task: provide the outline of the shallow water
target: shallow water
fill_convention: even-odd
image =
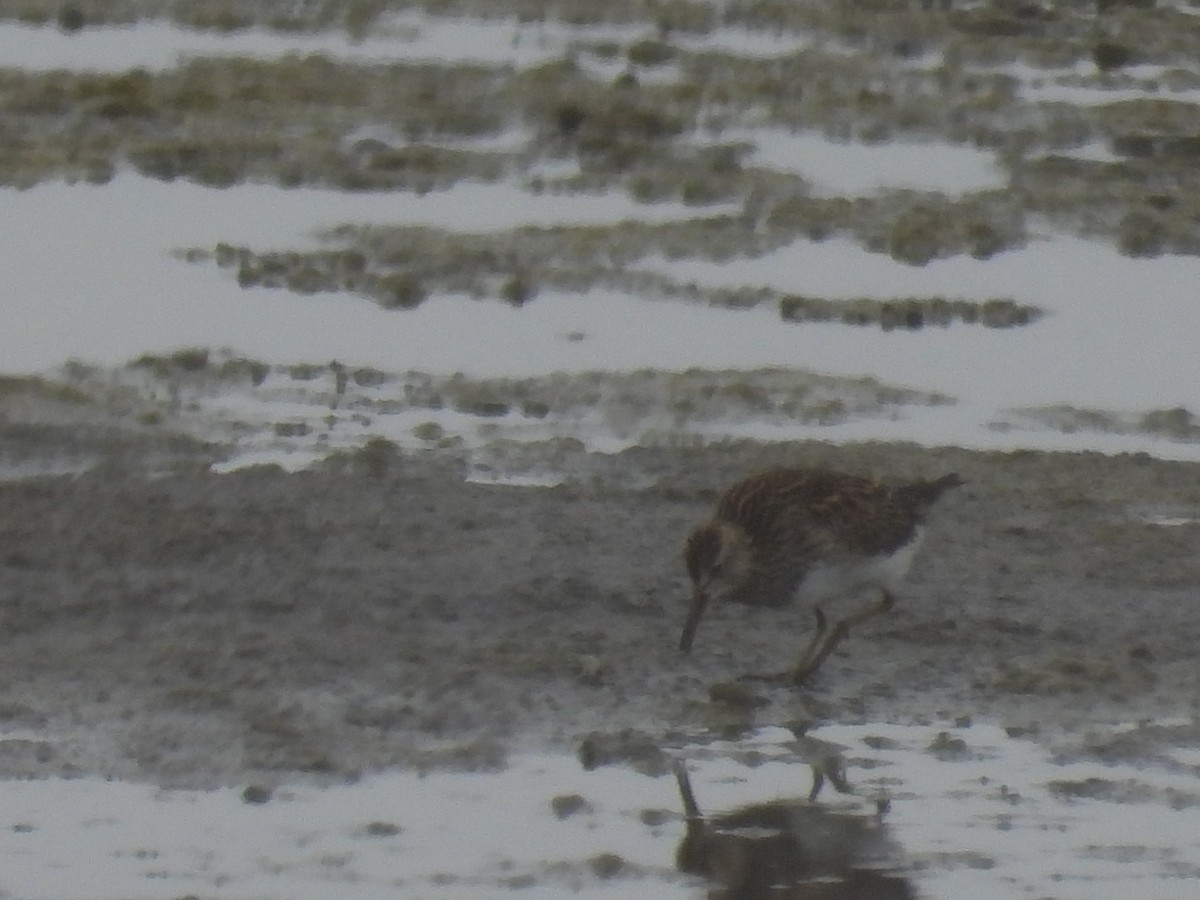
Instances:
[[[886,190],[936,191],[951,195],[1002,188],[1008,181],[992,153],[969,147],[915,142],[884,142],[873,144],[834,141],[823,135],[809,132],[796,133],[774,128],[762,128],[754,130],[723,132],[718,136],[724,141],[746,140],[756,148],[747,161],[750,165],[780,172],[792,172],[803,176],[810,184],[815,195],[841,197],[868,196]],[[931,153],[936,157],[936,164],[930,164]]]
[[[426,376],[373,372],[379,382],[360,385],[351,380],[338,393],[335,370],[321,365],[303,379],[290,374],[286,367],[274,369],[257,387],[230,381],[156,381],[140,375],[97,373],[100,382],[123,381],[143,384],[143,395],[161,397],[173,390],[182,402],[181,421],[190,431],[230,442],[234,452],[218,469],[236,468],[253,463],[276,463],[288,469],[304,467],[334,451],[358,448],[372,437],[384,438],[403,448],[420,450],[451,439],[481,463],[511,443],[524,445],[561,439],[585,449],[609,454],[634,446],[662,446],[747,438],[766,441],[870,441],[885,431],[890,439],[925,445],[945,444],[982,449],[1037,447],[1063,451],[1096,450],[1109,453],[1151,452],[1166,458],[1200,459],[1200,443],[1169,443],[1145,434],[1060,433],[1000,418],[986,403],[931,404],[918,396],[906,403],[875,399],[872,384],[847,379],[807,388],[797,375],[795,391],[804,393],[811,410],[830,402],[844,409],[836,422],[730,405],[707,414],[695,410],[684,418],[668,410],[682,399],[699,397],[718,384],[734,394],[750,378],[733,371],[709,378],[663,372],[629,375],[596,373],[582,376],[592,388],[584,390],[562,376],[530,379],[521,383],[557,410],[545,416],[526,413],[515,397],[523,393],[496,380],[461,381],[477,395],[498,397],[511,404],[503,414],[476,415],[442,390],[434,401],[410,397],[411,384],[421,384]],[[542,355],[588,353],[563,336],[563,323],[551,320],[529,337],[543,336]],[[548,448],[544,471],[515,470],[512,476],[550,484],[562,479],[561,455]],[[565,315],[580,308],[564,297],[559,312]],[[542,309],[553,313],[556,303],[549,299]],[[490,348],[480,345],[481,360]]]
[[[1129,258],[1102,244],[1070,237],[1047,235],[1024,248],[985,261],[967,257],[937,260],[921,267],[905,266],[882,254],[871,254],[840,240],[793,244],[756,259],[717,263],[694,261],[663,263],[677,276],[716,286],[750,283],[819,296],[841,297],[876,296],[884,283],[893,296],[1007,297],[1045,309],[1051,315],[1029,327],[1018,329],[955,328],[896,333],[807,325],[796,328],[797,347],[807,366],[846,375],[868,358],[877,373],[889,382],[941,389],[963,399],[1001,408],[1062,402],[1111,409],[1194,404],[1194,361],[1186,351],[1187,336],[1200,328],[1200,307],[1194,301],[1194,286],[1200,276],[1200,261],[1193,257]]]
[[[144,21],[135,25],[94,27],[69,34],[53,27],[36,27],[6,24],[0,27],[0,56],[6,65],[37,71],[68,69],[76,71],[121,72],[137,68],[166,69],[195,56],[279,58],[288,55],[321,55],[348,62],[373,63],[430,61],[529,66],[559,57],[575,39],[618,39],[641,33],[644,29],[592,27],[572,28],[550,23],[520,24],[514,19],[480,20],[427,16],[417,12],[395,15],[369,37],[358,40],[339,30],[312,34],[282,34],[259,28],[231,32],[193,31],[164,22]]]
[[[150,898],[186,892],[221,898],[323,898],[342,890],[360,897],[492,897],[500,889],[525,897],[693,897],[705,894],[706,872],[731,887],[747,873],[730,862],[739,858],[784,874],[794,882],[885,877],[910,883],[920,897],[951,899],[975,892],[991,898],[1042,896],[1093,898],[1180,896],[1184,878],[1200,874],[1200,806],[1194,748],[1122,765],[1057,761],[1044,748],[987,725],[873,726],[823,726],[799,742],[786,729],[767,728],[743,740],[678,747],[671,755],[684,763],[702,821],[686,825],[680,787],[670,774],[644,775],[619,765],[586,771],[572,755],[515,755],[501,773],[394,772],[334,786],[289,785],[263,803],[244,802],[241,789],[177,791],[93,779],[10,782],[0,785],[0,890],[26,898]],[[830,784],[811,801],[812,755],[841,749],[853,794],[837,793]]]
[[[464,183],[430,195],[353,193],[247,185],[221,190],[121,175],[105,186],[53,184],[0,192],[6,209],[0,236],[6,279],[0,369],[14,374],[50,370],[73,358],[114,366],[140,355],[189,346],[223,347],[269,363],[322,362],[486,376],[606,370],[791,367],[947,394],[956,405],[822,427],[762,421],[748,432],[775,439],[814,436],[835,440],[889,439],[988,448],[1094,449],[1195,459],[1200,443],[1143,433],[1135,424],[1146,411],[1196,407],[1193,335],[1200,331],[1200,307],[1193,301],[1200,265],[1194,257],[1129,258],[1104,244],[1047,232],[1026,246],[983,260],[962,256],[913,267],[844,239],[797,242],[756,258],[644,260],[639,267],[679,283],[739,289],[762,287],[813,298],[1009,298],[1050,313],[1026,328],[964,326],[911,331],[783,322],[776,308],[718,309],[600,290],[574,295],[546,290],[519,311],[495,300],[437,294],[414,311],[385,311],[363,298],[240,288],[226,271],[182,261],[177,252],[227,242],[265,250],[314,247],[318,232],[345,223],[423,225],[455,231],[506,231],[526,225],[683,221],[743,212],[738,205],[640,204],[622,193],[560,194],[528,190],[536,166],[497,184]],[[566,54],[575,40],[631,41],[651,32],[644,26],[588,27],[402,15],[359,42],[343,34],[197,33],[158,23],[64,34],[56,29],[0,25],[0,50],[7,64],[36,69],[170,66],[185,55],[278,55],[319,51],[341,58],[427,58],[525,64]],[[751,166],[803,176],[815,192],[856,198],[896,188],[967,194],[1000,187],[1006,174],[990,152],[937,143],[844,143],[774,128],[735,128],[720,137],[752,143]],[[722,28],[681,41],[754,57],[797,48],[806,37]],[[1135,423],[1123,433],[1051,426],[1018,410],[1049,405],[1109,411]],[[1056,72],[1013,63],[1010,70],[1021,81],[1087,75],[1088,62]],[[535,138],[517,128],[494,139],[506,153]],[[730,423],[714,433],[748,433],[745,423]],[[1123,74],[1144,78],[1144,67]]]
[[[472,219],[474,228],[511,227],[519,222],[589,221],[696,216],[698,211],[671,204],[644,207],[617,196],[587,198],[524,194],[514,186],[469,184],[427,197],[360,195],[250,185],[227,191],[125,177],[105,187],[50,185],[6,193],[0,244],[9,250],[2,367],[9,372],[45,371],[72,357],[116,366],[141,354],[188,346],[232,347],[238,354],[274,363],[339,361],[391,371],[463,372],[485,376],[587,371],[788,366],[940,392],[958,400],[956,406],[912,411],[896,420],[857,421],[819,435],[834,440],[891,439],[966,446],[1147,451],[1170,458],[1196,458],[1200,444],[1169,442],[1151,434],[1109,435],[1082,430],[1059,432],[1012,414],[1014,408],[1053,404],[1131,412],[1195,405],[1193,334],[1200,332],[1200,308],[1192,301],[1200,264],[1195,258],[1128,259],[1109,247],[1073,238],[1052,237],[989,261],[958,257],[915,268],[840,240],[797,244],[760,258],[725,262],[661,261],[646,266],[707,286],[762,285],[821,296],[879,296],[885,283],[891,296],[1010,297],[1048,309],[1051,316],[1021,330],[966,327],[890,332],[832,324],[789,325],[771,308],[729,310],[600,290],[581,295],[546,292],[524,308],[454,296],[436,296],[412,311],[388,311],[360,298],[241,288],[221,270],[185,263],[171,251],[229,240],[276,246],[310,246],[315,230],[345,222],[403,220],[451,227],[476,206],[495,219]],[[764,436],[788,438],[766,421],[758,426]],[[789,424],[806,434],[817,426]],[[122,221],[119,233],[105,223]]]

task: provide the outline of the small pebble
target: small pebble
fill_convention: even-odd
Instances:
[[[251,785],[246,787],[242,794],[242,799],[244,803],[251,804],[265,804],[271,800],[273,793],[272,789],[259,785]]]

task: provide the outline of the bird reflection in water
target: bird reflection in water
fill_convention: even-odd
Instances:
[[[809,798],[750,805],[708,819],[700,812],[684,764],[676,763],[675,772],[686,817],[686,831],[676,853],[677,866],[683,872],[706,877],[714,883],[707,896],[712,900],[913,900],[917,896],[911,882],[894,871],[901,852],[882,821],[884,806],[881,802],[875,816],[835,811],[813,802],[820,787],[822,770],[814,765],[815,787]],[[849,790],[835,768],[823,772],[840,792]]]

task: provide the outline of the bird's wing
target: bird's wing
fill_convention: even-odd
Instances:
[[[827,558],[843,555],[872,555],[893,550],[910,540],[918,520],[910,505],[900,501],[889,487],[871,479],[843,473],[797,469],[780,469],[747,478],[730,488],[719,502],[718,516],[740,525],[758,547],[787,548],[791,556],[817,555]]]

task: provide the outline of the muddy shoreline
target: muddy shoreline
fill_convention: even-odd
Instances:
[[[221,448],[96,421],[31,423],[0,418],[4,462],[88,459],[89,471],[0,481],[1,772],[6,776],[102,775],[192,786],[347,777],[395,766],[493,768],[514,750],[551,747],[576,751],[587,734],[631,731],[660,746],[777,723],[991,721],[1073,753],[1099,753],[1089,731],[1106,723],[1196,719],[1200,677],[1193,663],[1200,501],[1197,465],[1101,454],[986,453],[885,444],[858,445],[725,443],[698,449],[634,449],[613,455],[593,454],[558,488],[468,483],[460,463],[435,452],[402,453],[375,445],[296,474],[263,466],[215,476],[206,468]],[[898,609],[852,636],[805,690],[756,687],[749,695],[720,688],[745,672],[777,671],[789,664],[808,634],[808,610],[713,609],[689,658],[675,650],[686,588],[678,551],[686,531],[707,513],[718,488],[747,471],[782,462],[832,466],[898,480],[958,471],[968,483],[939,505]]]

